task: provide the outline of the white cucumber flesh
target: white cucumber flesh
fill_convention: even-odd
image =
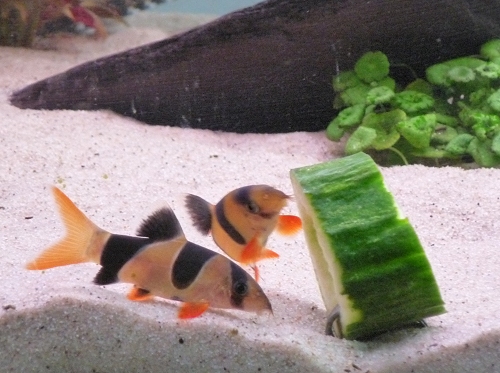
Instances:
[[[362,152],[347,157],[323,163],[291,170],[290,174],[295,196],[303,223],[306,240],[323,300],[328,312],[338,311],[340,334],[346,339],[361,339],[445,312],[444,304],[429,262],[414,229],[398,208],[392,195],[387,189],[379,169],[371,157]]]

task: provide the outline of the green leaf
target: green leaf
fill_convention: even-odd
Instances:
[[[492,114],[481,114],[483,113],[477,115],[477,122],[472,125],[472,129],[477,137],[481,140],[485,140],[488,138],[492,138],[500,129],[500,117],[496,115]]]
[[[420,149],[416,149],[411,152],[414,156],[426,158],[441,159],[447,156],[447,154],[445,150],[441,149],[437,149],[433,147],[426,147],[428,148]]]
[[[436,122],[439,124],[441,124],[452,127],[456,127],[458,123],[458,122],[457,118],[449,115],[447,115],[440,113],[436,113]]]
[[[472,92],[469,96],[469,101],[472,106],[479,107],[483,106],[485,102],[487,102],[488,98],[496,91],[488,87],[484,87]]]
[[[493,114],[487,114],[481,110],[475,109],[471,109],[464,105],[461,105],[462,109],[459,113],[459,117],[463,124],[468,127],[472,129],[473,134],[481,140],[485,140],[487,138],[492,138],[495,133],[500,130],[500,116]]]
[[[491,149],[496,155],[500,156],[500,132],[493,137],[491,145]]]
[[[366,99],[368,92],[372,89],[368,84],[362,84],[349,88],[348,88],[340,94],[341,98],[346,105],[351,106],[359,104],[366,105]]]
[[[407,113],[407,114],[412,115],[422,114],[432,109],[435,103],[434,98],[426,94],[419,92],[410,90],[405,90],[394,95],[392,102],[395,107],[399,108]]]
[[[481,56],[482,56],[490,60],[497,59],[495,58],[500,58],[500,39],[494,39],[485,43],[481,46],[480,51]]]
[[[432,85],[423,79],[419,78],[409,84],[408,85],[405,89],[405,90],[416,91],[431,96],[433,95],[433,89]]]
[[[406,114],[401,110],[395,109],[388,112],[376,113],[374,112],[366,115],[360,128],[365,127],[373,129],[376,131],[376,137],[371,144],[375,150],[380,150],[387,149],[394,145],[400,139],[400,135],[395,126],[400,122],[406,120]]]
[[[340,92],[345,90],[348,88],[354,87],[362,83],[355,73],[353,72],[355,71],[344,71],[346,72],[341,72],[337,75],[333,77],[333,87],[335,92]]]
[[[329,140],[337,142],[342,138],[345,132],[344,130],[339,127],[338,123],[334,120],[332,120],[328,126],[326,131],[326,135]]]
[[[496,91],[488,97],[487,102],[490,106],[491,108],[497,112],[500,112],[500,90],[498,90]]]
[[[393,98],[395,94],[393,90],[385,86],[378,86],[376,87],[371,89],[367,94],[366,99],[366,103],[369,105],[377,105],[387,103]]]
[[[427,114],[413,117],[401,122],[397,124],[397,129],[404,138],[413,146],[418,149],[428,148],[430,145],[430,141],[436,125],[436,118],[435,114]]]
[[[357,104],[346,108],[339,112],[338,116],[332,121],[338,125],[338,127],[344,129],[352,127],[352,126],[361,124],[365,113],[365,105],[361,104]]]
[[[443,86],[445,87],[449,86],[449,81],[448,72],[451,68],[443,63],[439,63],[431,66],[426,69],[426,77],[428,81],[432,84],[439,86]]]
[[[454,82],[463,83],[470,82],[474,80],[476,76],[475,72],[470,68],[469,67],[461,66],[451,67],[447,74],[450,81]]]
[[[471,141],[475,138],[473,135],[466,133],[457,136],[448,143],[445,148],[445,151],[453,155],[459,156],[467,154],[469,145]]]
[[[466,67],[471,69],[475,69],[486,64],[487,63],[483,60],[478,58],[472,57],[466,56],[468,57],[460,57],[445,61],[444,64],[445,64],[451,68],[456,67]]]
[[[500,77],[500,67],[498,64],[491,62],[486,63],[486,64],[475,69],[478,75],[490,79],[496,79]]]
[[[372,128],[365,127],[361,126],[353,132],[349,138],[346,143],[345,150],[345,154],[349,155],[357,153],[369,148],[377,136],[376,131]]]
[[[482,142],[477,138],[474,138],[470,143],[468,147],[468,153],[472,156],[474,160],[479,166],[486,167],[492,167],[496,166],[500,164],[500,156],[495,153],[491,150],[492,142],[491,140]]]
[[[388,88],[395,92],[396,90],[396,83],[394,79],[388,76],[379,81],[371,83],[371,87],[376,86],[380,87],[383,86]]]
[[[431,137],[431,142],[433,143],[442,144],[446,144],[453,140],[454,138],[458,136],[458,133],[456,129],[452,127],[440,124],[437,124],[435,130]]]
[[[389,61],[386,55],[379,51],[373,52],[367,52],[355,63],[354,70],[360,79],[366,83],[370,83],[375,81],[379,81],[388,76],[389,72]]]

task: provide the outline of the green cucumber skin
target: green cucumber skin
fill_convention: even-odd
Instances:
[[[341,159],[292,170],[291,175],[300,186],[308,202],[317,214],[314,222],[318,224],[326,237],[330,250],[342,269],[341,280],[344,294],[348,296],[353,308],[361,313],[361,319],[343,326],[344,336],[349,339],[359,339],[415,321],[445,312],[444,304],[429,263],[415,231],[406,219],[401,217],[391,193],[386,189],[381,173],[371,158],[362,152]],[[325,281],[328,275],[323,268],[321,276],[317,273],[318,281]],[[325,300],[325,290],[336,286],[320,285]],[[312,259],[316,269],[316,263],[325,259]],[[341,308],[341,322],[343,312],[351,312]],[[311,255],[322,255],[311,250]],[[313,233],[305,231],[306,236]]]

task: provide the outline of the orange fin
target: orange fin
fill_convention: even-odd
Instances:
[[[87,256],[88,249],[92,243],[95,234],[101,230],[87,218],[83,212],[79,210],[76,206],[60,189],[53,187],[52,189],[61,217],[66,228],[66,236],[60,241],[44,251],[34,260],[26,264],[26,268],[30,270],[41,270],[55,267],[81,263],[91,261],[91,258]]]
[[[264,259],[268,259],[279,258],[279,254],[269,249],[265,248],[263,248],[261,255],[259,259],[260,260]]]
[[[277,258],[280,256],[277,253],[264,247],[259,243],[258,236],[255,236],[245,247],[242,252],[240,259],[240,263],[245,264],[252,264],[257,262],[263,259]]]
[[[152,299],[154,296],[148,290],[144,289],[134,286],[130,291],[127,296],[128,299],[134,301],[146,301]]]
[[[302,222],[299,216],[292,215],[280,215],[278,221],[276,229],[280,234],[287,235],[291,235],[297,233],[302,227]]]
[[[263,248],[258,241],[258,239],[256,235],[244,248],[241,254],[240,261],[243,264],[252,264],[258,261],[263,250]]]
[[[256,282],[259,282],[260,278],[260,272],[257,266],[258,265],[254,265],[250,267],[254,270],[254,277]]]
[[[181,319],[186,319],[195,318],[199,316],[205,312],[208,308],[210,303],[206,302],[185,302],[187,303],[183,303],[179,309],[178,316]]]

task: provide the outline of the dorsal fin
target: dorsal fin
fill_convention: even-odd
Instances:
[[[142,222],[137,232],[137,236],[147,237],[155,241],[169,240],[184,235],[179,222],[173,211],[170,207],[166,206],[165,207],[158,209]]]
[[[185,195],[185,205],[192,220],[193,224],[198,231],[206,236],[210,232],[212,224],[212,214],[210,208],[210,203],[198,196],[190,194]]]

